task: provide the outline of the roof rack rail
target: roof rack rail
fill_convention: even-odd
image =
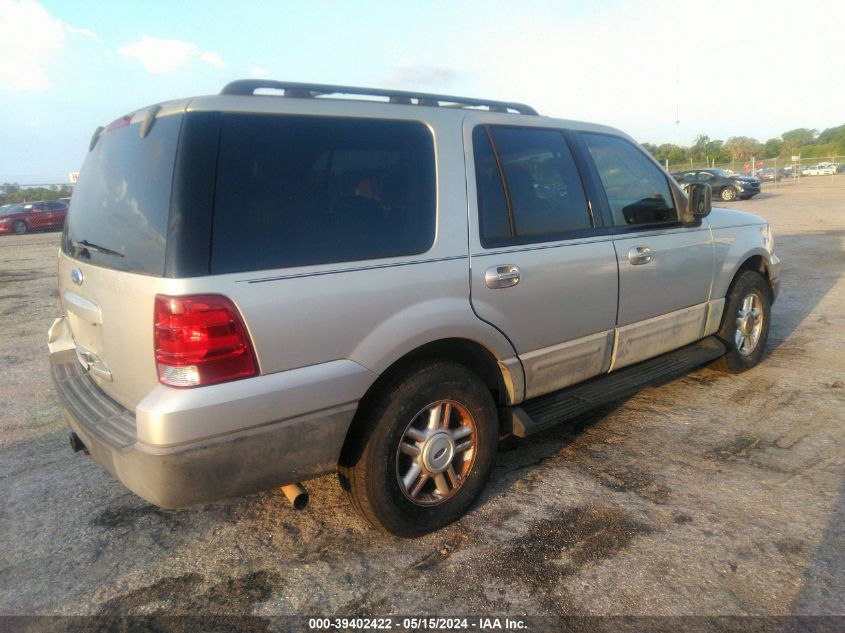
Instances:
[[[332,94],[342,94],[387,97],[390,103],[413,105],[416,100],[416,105],[439,106],[442,102],[453,107],[486,107],[492,112],[504,112],[513,111],[520,114],[537,115],[537,110],[525,104],[454,96],[385,89],[376,89],[348,86],[302,83],[257,79],[245,79],[231,82],[223,88],[220,95],[252,95],[260,89],[282,90],[285,97],[310,98]]]

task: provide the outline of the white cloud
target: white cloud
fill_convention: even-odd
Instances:
[[[267,78],[271,77],[271,73],[266,69],[260,66],[256,66],[251,69],[249,73],[250,77],[257,78]]]
[[[91,30],[80,28],[64,23],[50,14],[41,4],[34,0],[0,0],[0,86],[16,91],[38,91],[48,89],[51,85],[47,70],[50,63],[66,44],[66,34],[81,35],[100,43],[99,37]]]
[[[62,22],[52,16],[38,3],[33,0],[0,0],[0,82],[13,90],[22,91],[36,91],[48,88],[50,83],[45,67],[48,62],[63,45],[65,34]]]
[[[454,69],[446,67],[413,64],[402,61],[394,66],[390,75],[386,80],[387,85],[397,88],[419,89],[424,88],[436,88],[441,89],[450,85],[462,78],[462,73]]]
[[[200,59],[212,65],[217,67],[222,68],[227,66],[226,62],[215,52],[209,51],[204,52],[200,53]]]
[[[63,24],[64,29],[69,33],[81,35],[100,43],[101,41],[97,34],[90,30],[82,28],[75,27],[67,24]]]
[[[198,58],[211,65],[218,67],[223,67],[227,65],[215,51],[201,51],[196,44],[172,39],[161,39],[149,36],[144,34],[141,39],[122,47],[117,50],[120,55],[138,60],[149,73],[158,74],[174,71],[181,67],[193,58]]]

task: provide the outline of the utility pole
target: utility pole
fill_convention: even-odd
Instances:
[[[676,66],[676,117],[675,121],[676,131],[676,145],[680,148],[681,144],[680,123],[679,110],[680,90],[679,71]]]

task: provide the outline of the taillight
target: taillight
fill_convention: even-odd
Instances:
[[[189,387],[213,384],[258,375],[257,367],[246,330],[237,309],[229,299],[216,295],[197,295],[178,297],[157,295],[155,299],[155,329],[154,340],[156,361],[159,380],[162,384],[178,387]]]

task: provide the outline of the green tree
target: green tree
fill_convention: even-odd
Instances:
[[[645,142],[640,145],[644,148],[644,149],[650,153],[651,155],[656,157],[658,146],[654,144],[646,142]]]
[[[691,157],[696,161],[702,161],[708,159],[707,147],[710,142],[710,137],[704,134],[700,134],[695,137],[693,144],[690,149]]]
[[[740,136],[735,137],[730,137],[724,144],[724,148],[734,161],[750,159],[754,155],[761,155],[762,146],[757,140],[750,137]]]
[[[775,158],[780,156],[783,149],[784,143],[780,138],[771,138],[765,142],[763,149],[763,158]]]
[[[794,155],[799,148],[803,146],[815,143],[817,134],[817,129],[800,128],[784,132],[781,136],[783,143],[783,152],[785,156],[789,156]]]

